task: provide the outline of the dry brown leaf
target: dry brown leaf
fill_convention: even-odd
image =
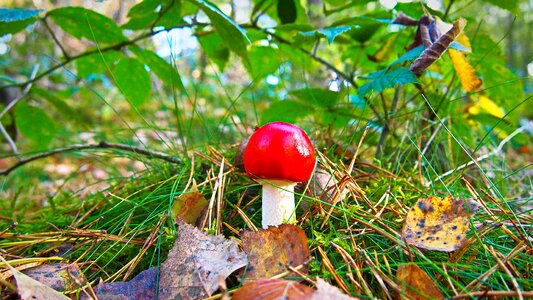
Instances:
[[[57,291],[72,291],[82,286],[86,280],[78,266],[74,264],[57,263],[59,264],[47,264],[28,269],[23,271],[24,274],[52,288]]]
[[[452,60],[453,65],[455,69],[460,80],[461,84],[463,88],[466,92],[471,92],[477,89],[481,86],[482,82],[475,73],[475,69],[470,65],[466,58],[462,53],[458,51],[453,49],[449,49],[449,54]]]
[[[448,195],[443,199],[433,196],[423,199],[419,199],[415,205],[408,211],[402,233],[402,236],[408,243],[420,248],[450,252],[459,248],[466,241],[466,234],[469,229],[469,222],[470,218],[479,209],[480,205],[472,199],[454,199]]]
[[[138,300],[147,300],[156,299],[157,282],[158,274],[158,268],[154,267],[143,271],[136,276],[131,281],[123,282],[101,283],[94,287],[93,289],[98,299],[123,300],[129,300],[133,299]],[[84,300],[90,299],[86,294],[81,294],[79,299]]]
[[[159,293],[159,299],[197,299],[209,296],[219,288],[219,279],[225,280],[232,273],[236,270],[245,266],[247,262],[246,254],[238,250],[238,246],[236,240],[229,240],[220,235],[215,236],[206,234],[195,227],[180,221],[179,225],[178,236],[169,254],[168,258],[161,266],[160,270]]]
[[[338,288],[331,285],[325,281],[320,278],[317,278],[317,290],[313,294],[310,300],[352,300],[356,299],[345,294]]]
[[[197,220],[200,216],[202,212],[207,206],[208,202],[202,194],[196,191],[192,191],[187,193],[181,194],[174,202],[172,206],[172,210],[174,217],[175,222],[177,223],[179,218],[190,224],[195,224]]]
[[[8,267],[15,278],[17,288],[17,292],[21,300],[67,300],[71,299],[61,293],[26,275],[20,272],[9,265],[7,261],[6,262],[1,255],[0,258]]]
[[[443,299],[443,295],[441,291],[432,279],[421,269],[415,263],[410,263],[398,266],[397,279],[401,282],[402,290],[406,294],[398,295],[397,299],[410,299],[419,300],[434,299]]]
[[[452,41],[460,34],[461,34],[466,24],[466,19],[461,18],[454,22],[452,28],[448,31],[427,47],[415,61],[411,64],[410,69],[415,75],[419,76],[440,57],[449,46]],[[428,27],[422,27],[421,25],[420,30],[425,28],[426,34],[421,33],[423,41],[425,45],[434,39],[438,35],[438,31],[430,32]]]
[[[281,299],[288,300],[305,300],[310,298],[314,291],[313,289],[297,282],[279,279],[259,279],[257,280],[249,281],[233,294],[232,300],[251,300],[255,299],[270,300],[277,300]]]
[[[399,12],[399,13],[393,21],[393,24],[397,24],[407,26],[417,26],[418,24],[418,20],[415,19],[408,16],[404,13],[403,12]]]
[[[305,233],[300,227],[289,224],[284,224],[278,227],[271,226],[267,229],[256,231],[245,231],[241,232],[242,245],[244,252],[249,256],[249,264],[246,269],[245,279],[254,279],[271,277],[286,271],[286,265],[295,266],[301,265],[309,259],[310,255]],[[307,268],[305,267],[299,271],[307,274]]]

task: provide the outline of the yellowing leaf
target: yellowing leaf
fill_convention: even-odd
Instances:
[[[286,265],[297,266],[303,263],[309,259],[310,255],[305,232],[298,226],[286,224],[276,227],[272,226],[265,230],[253,231],[245,231],[241,232],[242,248],[249,258],[249,263],[246,270],[245,279],[254,279],[270,277],[286,271]],[[307,269],[306,268],[299,270],[306,275]]]
[[[466,234],[469,229],[469,218],[479,209],[480,205],[472,199],[455,199],[448,195],[443,199],[433,196],[423,199],[419,199],[415,205],[410,209],[406,217],[402,233],[402,237],[410,244],[420,248],[450,252],[459,248],[466,241]]]
[[[500,118],[504,117],[505,113],[505,111],[489,98],[485,96],[481,95],[477,101],[472,105],[468,108],[469,115],[470,114],[474,115],[482,113],[487,113],[498,118]]]
[[[203,210],[208,204],[208,202],[202,194],[198,192],[189,192],[181,195],[176,199],[172,206],[172,210],[174,217],[175,222],[177,223],[179,218],[190,224],[195,224],[197,220],[200,216]]]
[[[470,52],[472,48],[469,39],[464,32],[463,32],[456,37],[455,41],[466,48],[467,48]]]
[[[402,287],[402,291],[406,293],[401,295],[396,299],[413,299],[417,300],[434,299],[443,299],[443,294],[433,280],[421,269],[415,263],[409,263],[404,265],[400,265],[396,276],[401,283]]]
[[[471,92],[477,89],[481,86],[482,82],[475,73],[475,69],[470,65],[465,57],[462,53],[458,51],[453,49],[449,49],[449,54],[452,60],[455,69],[460,80],[462,86],[465,91]]]

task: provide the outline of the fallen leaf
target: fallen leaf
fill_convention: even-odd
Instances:
[[[287,270],[286,265],[295,267],[302,264],[308,260],[310,256],[307,240],[305,233],[300,227],[290,224],[283,224],[277,227],[271,226],[267,229],[256,231],[245,231],[241,232],[242,246],[244,252],[248,255],[249,263],[246,269],[245,278],[249,280],[271,277],[279,274]],[[306,275],[307,272],[307,266],[299,270]]]
[[[178,232],[178,236],[168,256],[168,258],[161,266],[160,270],[159,293],[159,299],[199,299],[209,296],[219,288],[219,279],[225,279],[234,271],[245,266],[247,262],[246,254],[238,250],[238,246],[236,240],[228,240],[220,235],[215,236],[206,234],[195,227],[180,221]]]
[[[175,222],[177,223],[179,218],[190,224],[195,224],[197,220],[200,216],[202,212],[207,206],[208,202],[202,194],[196,191],[191,192],[183,193],[175,200],[172,206],[172,210]]]
[[[481,86],[482,82],[475,73],[475,69],[470,65],[466,58],[462,53],[458,51],[453,49],[449,49],[449,54],[452,60],[453,65],[455,70],[456,71],[460,81],[463,88],[466,92],[471,92],[477,89]]]
[[[422,42],[424,43],[425,49],[417,59],[411,64],[410,69],[415,75],[419,76],[431,65],[439,58],[459,34],[461,34],[466,24],[466,19],[461,18],[454,22],[452,28],[431,44],[429,44],[435,36],[438,36],[438,32],[434,33],[430,32],[427,26],[420,26]],[[424,35],[422,29],[426,30]]]
[[[71,299],[61,293],[55,290],[50,287],[43,284],[20,272],[15,269],[1,256],[0,255],[0,259],[8,266],[15,279],[17,288],[17,292],[21,300],[63,300],[67,300]]]
[[[411,208],[407,214],[402,232],[402,236],[407,243],[420,248],[450,252],[459,248],[466,241],[466,234],[469,229],[469,219],[479,209],[480,205],[472,199],[454,199],[448,195],[443,199],[433,196],[423,199],[419,199],[415,205]]]
[[[443,295],[441,291],[432,279],[421,269],[415,263],[410,263],[398,266],[397,276],[396,276],[401,283],[403,294],[397,295],[397,299],[412,299],[416,300],[435,299],[443,299]]]
[[[338,288],[331,285],[325,281],[320,278],[317,278],[317,290],[313,294],[310,300],[352,300],[356,299],[345,294]]]
[[[131,280],[127,282],[123,282],[101,283],[94,287],[93,289],[96,295],[100,299],[125,300],[147,300],[156,299],[156,295],[158,274],[158,268],[154,267],[143,271],[136,276]],[[89,299],[87,295],[81,293],[80,298],[82,300]]]
[[[252,300],[256,299],[269,300],[278,300],[282,299],[287,300],[305,300],[310,298],[314,291],[313,289],[297,282],[280,279],[259,279],[250,281],[245,284],[239,289],[233,293],[232,300]]]
[[[75,264],[57,263],[59,264],[47,264],[24,270],[24,274],[41,283],[48,286],[57,291],[72,291],[82,286],[86,280],[78,266]]]

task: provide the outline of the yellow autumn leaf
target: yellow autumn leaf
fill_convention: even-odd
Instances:
[[[462,86],[465,91],[471,92],[477,89],[481,86],[482,82],[477,76],[474,69],[468,62],[466,58],[462,53],[458,51],[453,49],[449,49],[449,54],[452,60],[453,65],[455,69],[460,80]]]
[[[470,51],[472,50],[471,44],[468,38],[464,32],[463,32],[456,37],[455,42],[459,43],[460,44],[466,48]]]
[[[413,299],[417,300],[434,299],[442,299],[444,298],[443,294],[437,285],[428,275],[428,274],[414,263],[409,263],[398,266],[397,277],[400,282],[401,282],[403,295],[398,295],[395,299]]]
[[[475,103],[468,108],[468,113],[472,115],[476,115],[482,113],[487,113],[498,118],[500,118],[504,117],[505,113],[505,111],[499,106],[489,98],[486,96],[483,95],[479,96],[478,100],[474,102]]]
[[[402,232],[402,236],[407,243],[420,248],[450,252],[458,249],[466,240],[466,234],[469,229],[469,221],[471,216],[479,209],[480,205],[472,199],[455,199],[448,195],[443,199],[433,196],[423,199],[419,199],[415,205],[410,209],[406,217]]]

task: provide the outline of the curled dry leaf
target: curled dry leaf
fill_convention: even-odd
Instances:
[[[255,299],[272,300],[277,300],[281,299],[290,300],[305,300],[310,298],[314,291],[313,289],[297,282],[279,279],[260,279],[249,281],[233,294],[232,300],[251,300]]]
[[[123,282],[101,283],[94,287],[93,289],[98,299],[127,300],[147,300],[156,299],[156,295],[158,272],[158,268],[154,267],[143,271],[136,276],[131,280],[127,282]],[[89,299],[88,295],[83,294],[80,296],[80,300]]]
[[[470,218],[479,209],[480,205],[472,199],[454,199],[450,196],[447,196],[443,199],[434,196],[423,199],[419,199],[415,205],[408,211],[402,233],[402,237],[408,243],[420,248],[431,250],[436,250],[448,252],[456,250],[465,242],[467,233],[469,229],[469,222]]]
[[[440,57],[449,46],[459,34],[461,34],[463,30],[466,25],[466,19],[461,18],[454,22],[452,28],[443,35],[439,37],[436,41],[427,47],[415,61],[411,64],[410,69],[415,75],[419,76]],[[428,31],[426,35],[422,34],[422,40],[425,46],[428,39],[432,41],[431,37],[432,33],[429,31],[428,27],[425,27]],[[419,27],[422,29],[423,27]]]
[[[315,291],[310,299],[313,300],[351,300],[355,299],[345,294],[338,288],[331,285],[325,281],[317,277],[317,290]]]
[[[245,231],[241,232],[242,245],[244,252],[249,256],[249,264],[246,269],[245,279],[254,279],[270,277],[281,273],[287,270],[286,265],[295,267],[302,264],[308,260],[310,256],[307,240],[305,233],[300,227],[289,224],[284,224],[278,227],[271,226],[267,229],[256,231]],[[306,274],[307,272],[307,266],[299,271]]]
[[[222,236],[215,236],[209,235],[186,223],[180,222],[179,225],[178,236],[169,254],[168,258],[161,266],[160,270],[159,293],[159,299],[197,299],[209,296],[218,289],[220,278],[225,279],[236,270],[245,266],[247,262],[246,254],[238,250],[238,246],[236,240],[228,240]]]
[[[441,291],[432,279],[421,269],[415,263],[409,263],[404,265],[399,265],[397,273],[397,277],[401,284],[403,294],[397,295],[397,299],[411,299],[415,300],[436,299],[443,299],[443,295]]]
[[[417,20],[406,15],[405,13],[401,12],[400,12],[393,21],[393,24],[397,24],[407,26],[416,26],[418,25],[418,21]]]

